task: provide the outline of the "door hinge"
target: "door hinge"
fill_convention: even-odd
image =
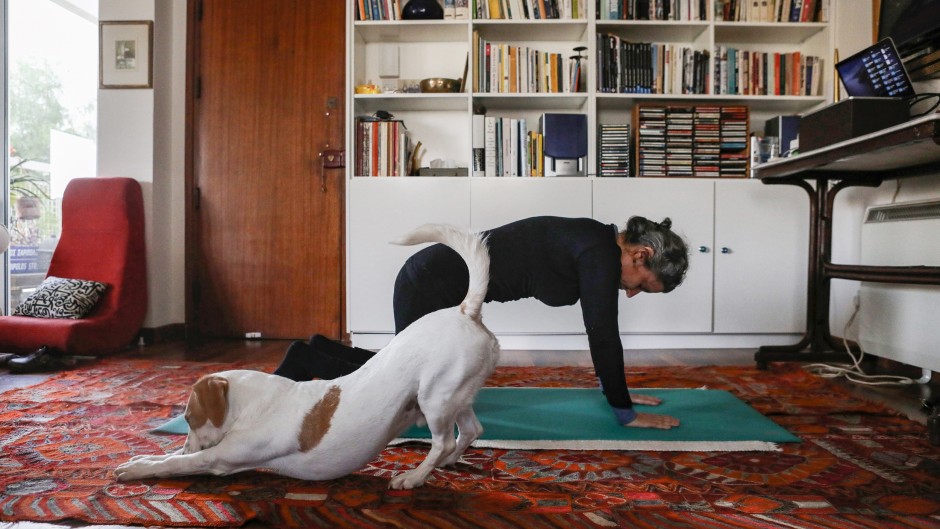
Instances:
[[[194,99],[201,99],[202,85],[201,76],[196,76],[194,84]]]
[[[193,192],[193,206],[194,210],[198,211],[201,206],[201,191],[200,187],[196,186]]]
[[[197,1],[196,10],[196,20],[200,22],[203,20],[204,12],[204,4],[203,0],[199,0]]]

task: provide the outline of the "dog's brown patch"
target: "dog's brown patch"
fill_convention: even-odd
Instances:
[[[331,425],[332,418],[339,404],[341,390],[339,386],[331,386],[324,397],[312,407],[305,417],[298,438],[301,452],[306,452],[316,447],[328,431]]]
[[[185,418],[191,429],[198,429],[207,422],[218,428],[223,424],[227,408],[227,400],[228,380],[222,377],[212,375],[208,375],[199,379],[193,386],[185,414]]]

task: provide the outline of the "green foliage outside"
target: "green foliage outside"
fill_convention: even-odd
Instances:
[[[9,76],[9,142],[10,214],[9,225],[14,245],[34,245],[44,238],[54,234],[59,224],[56,209],[51,201],[49,172],[44,169],[50,161],[50,131],[57,130],[85,137],[92,137],[94,133],[90,120],[94,107],[92,102],[72,115],[62,103],[62,84],[51,65],[44,62],[20,61],[13,66]],[[17,207],[38,203],[41,210],[40,218],[21,219]]]

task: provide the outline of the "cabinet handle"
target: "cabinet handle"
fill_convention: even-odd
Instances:
[[[709,249],[707,246],[699,246],[697,250],[701,253],[708,253]]]
[[[729,254],[732,252],[730,248],[726,247],[722,247],[720,251],[721,251],[722,254]]]

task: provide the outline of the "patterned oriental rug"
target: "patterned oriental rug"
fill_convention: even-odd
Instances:
[[[427,451],[426,445],[413,444],[389,448],[359,473],[329,482],[307,482],[254,471],[228,477],[199,476],[117,484],[111,476],[112,469],[132,455],[167,452],[181,447],[184,436],[153,434],[150,430],[182,412],[190,384],[203,374],[233,368],[272,370],[272,365],[184,363],[167,364],[140,360],[106,360],[85,369],[62,373],[41,384],[0,394],[0,520],[195,527],[239,526],[251,520],[269,527],[534,528],[807,528],[940,528],[940,450],[928,444],[926,428],[874,403],[859,400],[842,387],[807,374],[798,365],[772,365],[768,372],[749,367],[672,367],[630,368],[627,378],[634,388],[710,388],[728,391],[803,440],[781,445],[781,452],[688,452],[471,449],[456,468],[436,470],[426,486],[412,491],[387,491],[389,477],[418,463]],[[499,368],[486,385],[508,387],[596,387],[591,368]]]

